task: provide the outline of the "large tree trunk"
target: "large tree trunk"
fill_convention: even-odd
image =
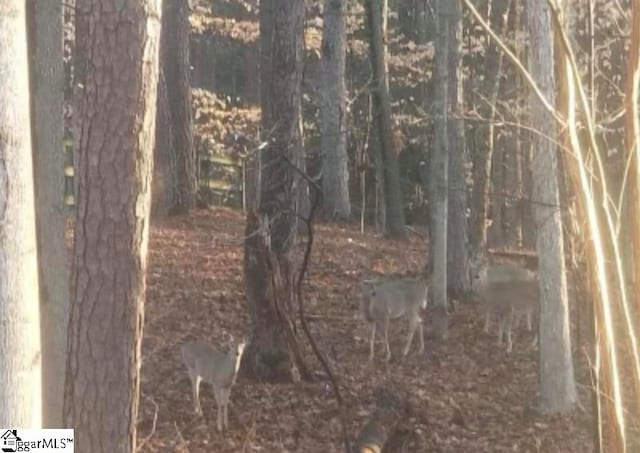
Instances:
[[[257,212],[252,209],[248,210],[245,245],[244,270],[245,286],[250,317],[250,343],[245,354],[244,367],[259,380],[294,380],[299,376],[295,358],[296,344],[293,336],[291,251],[296,239],[299,193],[303,186],[296,181],[299,177],[294,167],[300,160],[301,146],[300,128],[304,5],[300,0],[265,0],[260,4],[261,84],[262,129],[267,135],[262,138],[267,145],[261,152],[258,171],[259,183],[257,193],[258,201],[248,203],[256,207]]]
[[[406,238],[406,224],[404,208],[404,200],[400,184],[400,175],[397,156],[400,150],[394,149],[392,136],[393,132],[391,117],[392,113],[387,78],[383,34],[383,18],[381,0],[367,0],[365,4],[367,12],[370,40],[370,56],[375,88],[374,93],[374,105],[373,112],[375,127],[379,137],[383,169],[383,181],[385,205],[385,234],[390,237],[397,238]]]
[[[532,93],[529,104],[531,121],[541,132],[532,137],[533,147],[535,151],[532,163],[533,193],[533,213],[537,231],[537,250],[539,258],[540,292],[540,320],[539,327],[540,349],[539,366],[540,410],[545,413],[565,412],[572,409],[576,401],[576,393],[571,348],[571,341],[564,253],[562,222],[559,207],[558,167],[556,145],[546,137],[556,137],[554,118]],[[553,49],[549,10],[546,2],[530,2],[527,6],[527,21],[530,40],[529,70],[550,105],[555,105],[555,86],[554,71],[549,69],[554,67]]]
[[[20,0],[0,0],[0,98],[0,202],[0,324],[0,426],[7,427],[41,428],[41,364],[38,273],[37,261],[30,120],[25,2]]]
[[[62,420],[66,351],[67,327],[69,312],[69,283],[67,253],[65,245],[65,233],[66,215],[62,196],[65,186],[63,140],[63,87],[64,81],[62,35],[62,2],[47,0],[30,0],[28,4],[32,127],[34,169],[40,285],[43,387],[43,426],[47,428],[63,428]]]
[[[77,0],[78,12],[85,15],[89,24],[86,75],[80,105],[81,132],[75,173],[78,186],[72,273],[72,291],[64,413],[65,424],[75,428],[75,446],[78,451],[100,453],[135,452],[145,284],[157,79],[160,0],[129,0],[113,10],[111,0]]]
[[[440,0],[438,4],[438,23],[435,66],[435,90],[437,94],[434,100],[435,124],[435,144],[432,154],[431,160],[429,184],[430,216],[430,259],[431,281],[431,295],[433,306],[434,329],[437,336],[446,337],[448,332],[447,275],[447,245],[449,144],[448,133],[449,124],[448,120],[449,94],[448,72],[450,27],[453,6],[449,0]]]
[[[463,114],[464,116],[462,73],[462,19],[461,4],[459,0],[452,0],[451,5],[451,15],[449,28],[448,77],[448,103],[451,114],[448,119],[449,161],[449,184],[453,189],[449,193],[447,248],[448,258],[448,288],[452,293],[457,295],[466,294],[470,289],[470,275],[468,251],[469,247],[469,224],[467,220],[468,203],[467,198],[467,176],[469,164],[469,158],[466,147]]]
[[[346,48],[345,11],[345,0],[324,0],[324,22],[322,50],[321,73],[322,86],[321,95],[321,140],[323,169],[322,174],[324,211],[327,216],[339,220],[348,220],[351,216],[351,208],[349,194],[349,182],[348,159],[346,147],[346,96],[345,73]]]
[[[194,205],[197,186],[196,173],[196,158],[194,153],[189,44],[189,9],[188,0],[164,0],[163,4],[160,59],[166,96],[166,104],[158,105],[158,114],[168,119],[171,139],[168,143],[160,143],[156,152],[170,154],[159,160],[169,164],[158,169],[163,173],[164,185],[154,195],[161,198],[153,201],[159,212],[165,211],[171,214],[180,214],[188,212]],[[166,111],[162,111],[162,107],[166,107]]]

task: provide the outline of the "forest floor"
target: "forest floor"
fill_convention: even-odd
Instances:
[[[374,387],[385,386],[408,400],[411,410],[403,425],[406,452],[593,452],[588,382],[582,366],[577,371],[582,409],[568,416],[540,416],[535,410],[537,374],[537,351],[531,347],[531,334],[518,330],[511,355],[496,347],[496,334],[486,334],[476,306],[458,303],[450,317],[450,335],[446,341],[437,342],[426,336],[426,352],[419,355],[416,340],[407,358],[399,359],[407,322],[392,323],[392,361],[385,364],[380,341],[374,365],[368,363],[367,326],[356,315],[359,296],[358,277],[376,272],[393,273],[417,273],[425,262],[426,242],[415,234],[408,242],[388,241],[373,233],[360,234],[356,226],[318,225],[305,293],[306,310],[313,335],[327,357],[343,388],[348,432],[353,440],[372,411]],[[230,430],[223,435],[216,432],[216,411],[211,386],[202,384],[201,396],[204,418],[194,415],[189,378],[178,354],[181,343],[195,339],[217,344],[245,336],[248,318],[243,292],[242,269],[244,218],[240,212],[221,208],[197,211],[189,216],[155,220],[152,225],[142,366],[141,405],[138,434],[142,452],[343,452],[337,405],[327,381],[275,385],[256,383],[241,375],[231,393]]]

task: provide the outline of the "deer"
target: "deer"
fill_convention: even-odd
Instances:
[[[498,324],[498,345],[502,346],[504,337],[506,332],[507,352],[511,352],[513,348],[512,331],[521,316],[526,316],[528,330],[531,331],[533,327],[533,318],[537,310],[539,302],[539,283],[536,273],[511,263],[490,264],[485,260],[477,259],[472,262],[472,291],[479,297],[485,312],[484,331],[488,333],[490,329],[491,317],[497,318]]]
[[[420,353],[424,352],[424,341],[421,315],[420,311],[426,309],[427,304],[428,286],[427,282],[421,280],[404,278],[405,279],[385,280],[380,281],[372,280],[361,280],[362,295],[360,305],[360,313],[371,326],[369,361],[374,361],[374,347],[377,324],[381,323],[383,327],[386,358],[388,362],[391,358],[391,354],[388,337],[389,324],[392,319],[407,317],[409,321],[409,330],[406,344],[403,350],[403,357],[408,354],[416,330],[418,330],[420,345]]]
[[[201,381],[212,384],[217,407],[217,428],[219,432],[228,428],[228,407],[231,389],[235,382],[246,342],[242,341],[235,344],[226,351],[220,350],[202,342],[190,342],[183,345],[181,349],[182,359],[187,369],[191,381],[195,411],[197,415],[202,415],[202,410],[199,398],[199,388]]]

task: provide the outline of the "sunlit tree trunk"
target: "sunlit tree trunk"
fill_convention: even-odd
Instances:
[[[66,353],[67,328],[69,312],[69,279],[67,253],[65,242],[66,213],[63,198],[65,183],[64,169],[65,159],[63,148],[63,88],[64,84],[62,26],[63,21],[62,2],[57,0],[28,0],[28,4],[32,128],[36,209],[40,284],[43,388],[43,426],[49,428],[63,428],[62,419]]]
[[[33,180],[29,98],[25,2],[18,0],[0,0],[0,221],[0,427],[41,428],[41,367],[39,298]]]
[[[534,94],[531,94],[529,104],[531,123],[535,125],[540,133],[532,136],[534,154],[532,163],[533,195],[533,212],[537,233],[537,250],[539,258],[540,293],[540,333],[539,368],[540,408],[543,413],[565,412],[573,409],[576,401],[576,392],[572,354],[563,239],[562,221],[559,206],[558,169],[556,143],[548,138],[556,137],[555,120]],[[555,105],[555,89],[553,43],[549,11],[546,2],[533,2],[527,4],[527,23],[530,40],[529,70],[550,105]]]
[[[136,439],[147,250],[158,65],[158,48],[161,7],[160,0],[130,0],[123,2],[108,0],[77,0],[77,12],[86,15],[88,36],[86,75],[80,98],[80,132],[76,174],[78,187],[72,272],[72,290],[64,412],[65,424],[75,429],[75,447],[77,451],[97,453],[131,453],[136,451]]]

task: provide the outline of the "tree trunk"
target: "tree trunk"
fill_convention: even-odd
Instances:
[[[354,452],[361,453],[379,453],[383,451],[386,444],[399,424],[406,421],[407,413],[407,403],[390,391],[384,388],[376,388],[374,392],[376,402],[376,406],[375,410],[359,434],[354,444]]]
[[[437,94],[434,100],[435,124],[435,146],[432,153],[429,183],[430,217],[430,247],[431,295],[433,306],[433,315],[435,334],[443,339],[448,333],[447,290],[448,286],[447,273],[447,241],[448,195],[449,137],[448,133],[449,123],[449,86],[447,74],[449,58],[450,20],[453,6],[450,0],[440,0],[437,7],[438,21],[435,67],[435,90]]]
[[[625,142],[627,153],[632,156],[633,170],[629,201],[631,206],[632,230],[631,238],[633,242],[633,252],[634,270],[632,280],[636,295],[640,293],[640,158],[640,114],[638,106],[640,98],[640,30],[640,4],[636,1],[632,3],[631,17],[632,29],[630,43],[629,58],[626,69],[625,104],[626,109],[625,120]],[[640,309],[637,315],[640,319]]]
[[[171,154],[161,160],[174,163],[162,169],[166,171],[164,181],[166,185],[158,194],[161,198],[156,204],[166,206],[166,211],[170,214],[184,214],[194,206],[197,186],[196,173],[196,160],[194,152],[189,43],[189,9],[188,0],[164,0],[163,5],[160,58],[166,93],[166,112],[158,106],[158,115],[163,115],[168,119],[171,137],[170,146],[159,145],[158,151]],[[166,132],[157,131],[165,135]]]
[[[394,238],[406,238],[406,227],[403,196],[400,185],[400,175],[397,156],[400,150],[394,149],[392,136],[391,105],[388,87],[383,35],[383,16],[381,12],[382,8],[380,0],[367,0],[365,4],[368,18],[371,63],[375,87],[374,96],[374,117],[375,129],[378,134],[381,147],[382,164],[384,168],[385,215],[386,225],[385,232],[387,236]]]
[[[28,5],[32,128],[33,150],[40,286],[43,385],[43,426],[47,428],[63,428],[62,419],[66,354],[67,329],[69,310],[69,283],[67,253],[65,242],[66,213],[63,198],[65,183],[64,169],[65,157],[63,150],[63,87],[64,81],[62,35],[62,2],[47,0],[29,0]]]
[[[65,424],[75,428],[75,446],[78,451],[101,453],[135,452],[136,448],[136,426],[138,405],[148,232],[157,81],[160,0],[129,0],[112,10],[112,2],[103,0],[78,0],[79,10],[88,13],[88,44],[86,81],[82,91],[80,141],[75,172],[78,187],[72,272],[72,290],[64,412]]]
[[[0,253],[0,364],[0,426],[9,427],[41,428],[41,361],[40,338],[38,266],[37,261],[30,120],[25,2],[17,0],[0,0],[0,132]]]
[[[479,151],[473,162],[473,176],[474,180],[472,197],[473,203],[471,229],[472,255],[486,254],[487,244],[488,216],[492,192],[491,183],[494,156],[496,107],[503,73],[504,54],[494,43],[488,51],[488,64],[495,66],[495,72],[488,78],[487,89],[490,93],[489,98],[490,107],[489,114],[489,122],[487,130],[487,149]],[[511,10],[513,0],[509,0],[504,11],[501,32],[501,36],[506,36],[507,32],[509,14]]]
[[[158,76],[156,122],[154,156],[154,171],[152,181],[152,216],[167,216],[177,204],[178,197],[177,169],[176,154],[174,150],[173,131],[167,91],[167,84],[162,66],[160,66]]]
[[[530,166],[531,160],[531,144],[528,138],[530,134],[521,127],[523,118],[527,121],[528,115],[524,115],[529,87],[524,81],[522,76],[519,72],[515,79],[516,86],[518,111],[516,113],[517,140],[516,151],[519,161],[519,178],[520,190],[519,211],[520,239],[522,247],[528,250],[535,248],[535,231],[530,200],[531,199],[532,185]],[[516,35],[515,44],[515,54],[521,62],[526,60],[523,14],[523,0],[516,0],[515,31]]]
[[[242,366],[259,380],[296,380],[299,374],[296,364],[296,344],[293,335],[292,304],[293,300],[291,263],[291,250],[296,238],[299,193],[303,187],[295,182],[299,176],[294,167],[299,160],[301,149],[300,129],[304,4],[298,0],[266,0],[261,3],[260,13],[261,67],[261,93],[262,129],[267,135],[262,138],[267,145],[260,151],[258,200],[252,204],[258,208],[248,210],[245,243],[244,272],[245,287],[250,317],[250,342]]]
[[[73,61],[72,65],[73,69],[72,102],[72,115],[71,115],[73,143],[72,156],[74,168],[77,168],[78,150],[80,146],[81,126],[80,112],[82,111],[83,88],[86,82],[87,62],[89,40],[89,12],[83,8],[87,8],[84,2],[77,0],[72,0],[74,3],[72,8],[73,12],[74,37],[73,52]],[[78,177],[73,177],[74,193],[74,199],[77,200],[78,182]]]
[[[545,413],[565,412],[573,408],[577,399],[571,350],[571,341],[564,253],[562,222],[559,207],[558,169],[556,145],[546,137],[556,137],[555,120],[533,93],[529,102],[532,123],[541,131],[531,138],[535,152],[532,163],[533,193],[533,215],[537,230],[537,250],[539,258],[540,292],[540,318],[539,329],[540,347],[539,366],[540,410]],[[555,90],[554,62],[549,10],[546,2],[529,2],[527,6],[527,19],[530,43],[529,71],[550,104],[555,105]]]
[[[488,228],[488,243],[489,247],[502,247],[505,241],[504,236],[503,222],[505,182],[504,159],[504,147],[497,145],[497,137],[494,135],[490,144],[492,157],[491,174],[490,193],[491,191],[490,200],[491,224]]]
[[[345,12],[345,0],[324,0],[324,21],[321,69],[322,88],[321,93],[321,142],[323,167],[322,171],[323,197],[325,214],[330,218],[341,220],[349,220],[351,216],[351,208],[349,194],[349,182],[348,159],[346,147],[346,97],[345,74],[346,47]]]
[[[468,203],[467,198],[467,177],[469,161],[465,140],[463,95],[462,72],[462,19],[461,4],[459,0],[453,0],[451,4],[451,15],[449,28],[448,77],[448,103],[451,114],[448,118],[447,130],[449,143],[448,149],[449,155],[449,184],[452,189],[449,193],[447,248],[448,258],[448,289],[454,294],[460,295],[468,293],[471,285],[468,253],[469,245],[469,224],[467,218]]]

